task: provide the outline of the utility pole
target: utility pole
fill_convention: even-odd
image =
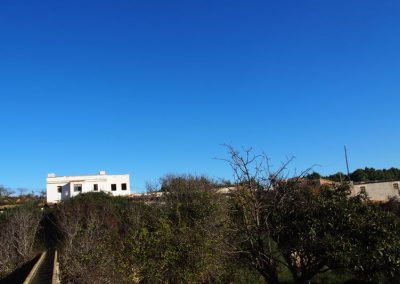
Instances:
[[[347,150],[346,146],[344,146],[345,156],[347,171],[347,173],[349,181],[351,181],[349,167],[347,152]]]

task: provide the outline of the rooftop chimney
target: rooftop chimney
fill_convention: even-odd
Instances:
[[[105,171],[101,171],[100,170],[99,175],[106,175],[106,172]]]
[[[47,177],[49,178],[53,178],[56,177],[55,173],[48,173]]]

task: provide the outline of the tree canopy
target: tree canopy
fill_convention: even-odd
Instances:
[[[363,169],[357,169],[351,173],[350,172],[350,177],[352,181],[356,182],[379,181],[385,181],[400,180],[400,169],[394,167],[387,169],[378,169],[366,167]],[[347,174],[340,172],[327,176],[323,176],[316,172],[313,172],[305,176],[307,177],[305,178],[312,179],[325,178],[334,181],[339,182],[348,180]]]

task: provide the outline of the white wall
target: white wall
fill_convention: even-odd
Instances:
[[[386,201],[391,197],[395,197],[400,198],[400,194],[399,190],[394,188],[396,187],[393,185],[397,183],[400,187],[400,181],[394,181],[390,182],[384,182],[372,183],[358,184],[353,186],[352,194],[354,195],[358,194],[361,190],[362,187],[365,187],[365,190],[370,199],[374,201]]]
[[[130,194],[130,179],[129,175],[107,175],[103,174],[101,175],[73,176],[53,177],[49,175],[47,178],[47,185],[46,189],[47,195],[47,203],[54,203],[76,196],[81,192],[74,192],[74,184],[82,184],[82,193],[90,192],[93,191],[94,184],[98,184],[98,192],[102,191],[110,193],[114,196],[125,196]],[[112,192],[111,188],[111,184],[116,184],[117,190]],[[122,190],[121,186],[124,182],[128,185],[126,190]],[[62,193],[58,193],[57,188],[58,186],[62,186]]]

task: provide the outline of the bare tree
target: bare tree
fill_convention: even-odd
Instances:
[[[273,238],[274,232],[270,225],[269,219],[274,210],[276,202],[281,202],[282,196],[278,199],[275,191],[273,191],[274,187],[280,183],[285,172],[287,166],[294,158],[289,158],[275,171],[271,170],[268,157],[265,155],[254,155],[251,149],[244,150],[243,154],[236,150],[231,146],[227,145],[228,152],[230,157],[224,160],[228,162],[233,171],[235,183],[235,190],[231,191],[233,204],[232,209],[232,216],[233,221],[231,227],[233,234],[231,241],[233,251],[239,254],[242,259],[243,259],[261,274],[266,280],[270,284],[278,283],[278,269],[280,262],[283,266],[284,264],[281,260],[281,254],[276,243]]]
[[[3,276],[8,273],[17,266],[25,262],[33,257],[36,237],[38,230],[41,217],[39,211],[32,208],[18,208],[6,213],[1,222],[0,239],[0,276]]]
[[[19,192],[19,196],[22,197],[27,191],[27,189],[23,188],[18,188],[17,191]]]
[[[41,190],[39,193],[39,198],[42,199],[46,200],[47,194],[46,190],[44,189],[45,190]]]
[[[14,195],[14,191],[11,190],[4,187],[5,186],[0,185],[0,197],[10,197],[13,193]]]

